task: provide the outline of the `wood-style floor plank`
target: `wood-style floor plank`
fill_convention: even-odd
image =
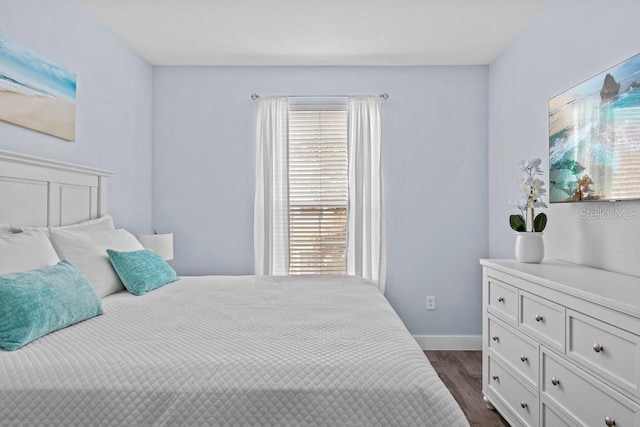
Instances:
[[[492,427],[510,426],[497,412],[487,408],[482,397],[482,351],[424,351],[436,371],[462,409],[471,426]]]

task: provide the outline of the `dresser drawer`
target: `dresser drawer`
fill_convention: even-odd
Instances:
[[[640,337],[580,313],[567,310],[567,355],[591,371],[596,373],[611,381],[615,384],[639,397],[638,378],[640,366]]]
[[[489,355],[488,359],[489,369],[488,388],[503,401],[522,424],[528,426],[538,426],[539,420],[539,415],[538,396],[518,381],[512,373]]]
[[[579,426],[579,423],[575,423],[569,420],[567,416],[563,416],[559,414],[556,410],[552,408],[542,399],[541,402],[541,426],[546,427],[574,427]]]
[[[488,304],[487,311],[497,317],[514,326],[517,326],[518,302],[518,292],[517,288],[489,277],[488,290]]]
[[[636,427],[640,425],[640,407],[602,382],[591,377],[585,372],[543,349],[542,356],[542,363],[541,392],[545,399],[548,399],[574,417],[583,426],[607,426],[606,419],[615,420],[615,427]]]
[[[557,351],[564,352],[565,344],[565,308],[555,303],[528,293],[521,290],[520,295],[520,316],[519,321],[521,330],[531,335]]]
[[[488,347],[492,350],[529,381],[530,386],[537,389],[539,369],[539,350],[538,345],[530,341],[524,337],[517,331],[496,319],[489,316],[488,323],[489,321]]]

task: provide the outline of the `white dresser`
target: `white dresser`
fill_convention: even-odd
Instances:
[[[525,264],[512,260],[480,260],[483,267],[483,392],[487,403],[494,406],[512,426],[601,426],[640,427],[640,278],[629,276],[562,262],[546,261],[540,264]]]

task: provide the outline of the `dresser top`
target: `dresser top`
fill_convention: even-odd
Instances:
[[[636,277],[580,265],[559,261],[545,261],[539,264],[521,263],[515,260],[483,259],[479,262],[484,266],[539,284],[594,303],[607,306],[640,318],[640,277]]]

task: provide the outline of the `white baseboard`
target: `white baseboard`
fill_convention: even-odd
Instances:
[[[414,338],[423,350],[482,350],[482,336],[450,335],[414,335]]]

